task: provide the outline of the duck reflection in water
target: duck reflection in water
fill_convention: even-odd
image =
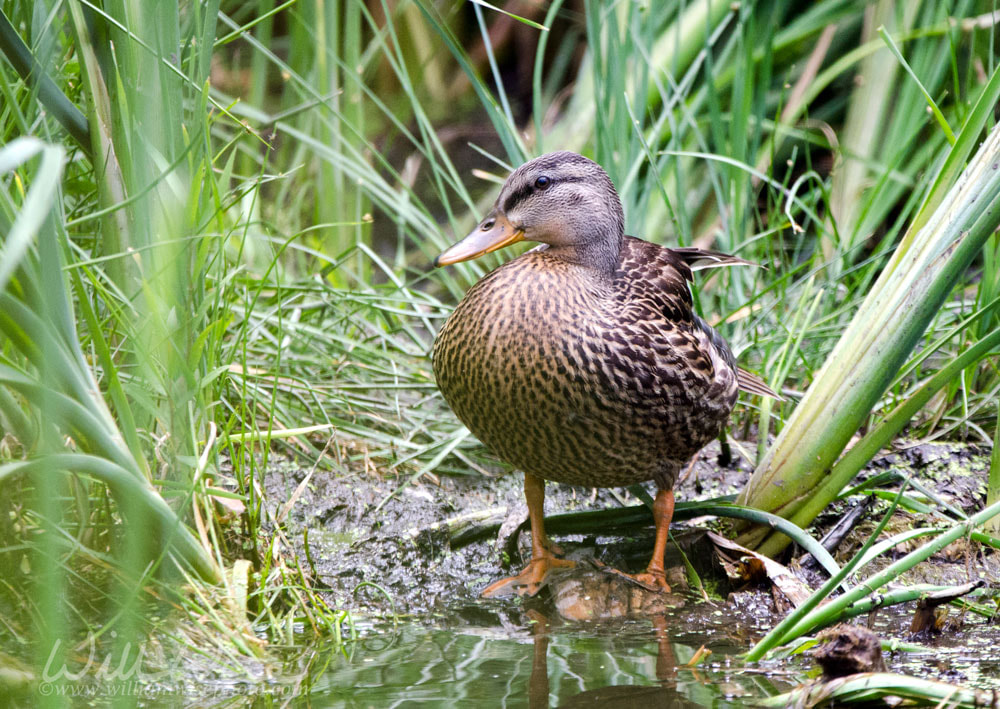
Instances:
[[[651,617],[656,636],[657,652],[655,675],[658,685],[615,685],[585,691],[569,698],[556,706],[565,708],[600,707],[604,709],[647,709],[660,708],[681,709],[701,706],[683,695],[677,688],[678,666],[671,641],[667,631],[667,624],[665,615],[656,615]],[[533,646],[533,659],[528,692],[530,709],[550,709],[550,688],[548,672],[548,653],[550,624],[547,616],[536,610],[525,611],[532,622]],[[682,668],[686,672],[697,674],[695,670]]]

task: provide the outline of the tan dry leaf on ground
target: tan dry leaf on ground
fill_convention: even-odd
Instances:
[[[797,607],[807,599],[812,591],[785,566],[767,557],[752,551],[722,536],[712,532],[708,532],[708,536],[717,547],[738,553],[743,561],[742,569],[733,569],[737,575],[747,581],[754,580],[758,574],[763,573],[772,584],[788,601],[793,607]],[[727,573],[731,570],[727,567]]]

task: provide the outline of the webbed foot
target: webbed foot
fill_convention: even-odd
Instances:
[[[576,567],[576,562],[556,557],[547,551],[544,555],[533,558],[522,572],[516,575],[502,579],[488,586],[481,594],[483,598],[492,598],[506,595],[507,590],[512,590],[521,596],[526,596],[530,597],[536,595],[541,588],[546,577],[551,570],[572,568]]]

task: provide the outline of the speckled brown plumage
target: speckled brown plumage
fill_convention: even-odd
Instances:
[[[609,177],[597,164],[572,152],[546,154],[521,166],[508,178],[490,214],[471,234],[437,258],[438,266],[474,258],[525,238],[542,245],[496,269],[471,288],[437,335],[432,362],[440,391],[461,421],[498,456],[525,472],[525,489],[532,525],[533,560],[521,575],[493,584],[484,596],[510,585],[535,593],[549,568],[570,565],[551,554],[542,523],[544,480],[607,488],[655,479],[659,490],[653,510],[657,529],[656,543],[648,571],[635,578],[645,585],[667,590],[662,562],[673,505],[672,487],[683,463],[722,430],[741,388],[759,394],[772,393],[759,379],[737,368],[732,353],[720,336],[694,313],[689,284],[693,267],[747,264],[738,258],[694,249],[667,249],[624,234],[622,205]]]
[[[624,239],[618,272],[609,276],[549,255],[546,250],[533,250],[491,272],[469,291],[437,337],[432,358],[439,388],[456,414],[484,444],[515,467],[551,481],[587,486],[619,486],[654,479],[660,487],[671,488],[681,465],[720,432],[737,398],[736,366],[730,350],[721,338],[694,313],[687,282],[693,274],[685,261],[668,249],[631,237]]]

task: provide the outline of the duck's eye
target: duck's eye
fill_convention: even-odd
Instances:
[[[546,190],[552,185],[553,181],[552,179],[546,176],[541,176],[536,179],[535,183],[535,187],[541,190]]]

